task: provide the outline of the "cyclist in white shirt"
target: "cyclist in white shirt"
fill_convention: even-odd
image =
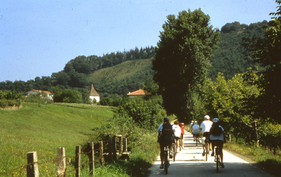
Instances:
[[[208,141],[210,137],[210,129],[213,123],[210,119],[210,116],[209,115],[205,115],[204,117],[204,121],[201,123],[200,128],[201,129],[202,129],[203,138],[204,136],[206,139],[206,141]],[[202,156],[205,156],[205,145],[203,142],[202,147],[203,145],[203,151]]]
[[[181,137],[181,129],[179,125],[179,122],[177,121],[175,121],[173,127],[175,137],[176,143],[177,152],[179,152],[179,140]]]

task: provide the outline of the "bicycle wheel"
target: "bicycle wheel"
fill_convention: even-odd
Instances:
[[[168,153],[169,152],[165,151],[164,156],[164,168],[165,174],[168,174],[168,167],[169,163],[168,160],[169,156],[168,158]]]
[[[208,158],[209,152],[209,144],[210,143],[206,142],[205,147],[205,153],[206,151],[205,156],[207,157],[205,157],[207,162]]]
[[[182,139],[179,139],[179,151],[181,151],[182,145]]]
[[[173,160],[175,163],[176,152],[177,154],[176,149],[176,144],[173,144]]]
[[[216,148],[216,157],[215,155],[216,159],[216,171],[218,174],[219,170],[219,165],[220,161],[219,156],[219,151],[217,147]]]

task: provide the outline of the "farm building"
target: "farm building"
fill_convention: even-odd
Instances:
[[[94,102],[95,99],[95,102],[100,102],[100,96],[95,89],[92,83],[89,97],[92,102]]]
[[[143,96],[150,95],[152,94],[142,89],[138,89],[140,90],[137,90],[133,92],[129,92],[127,95],[128,97],[133,98],[140,96]]]
[[[53,93],[49,92],[50,91],[37,90],[33,89],[33,90],[27,92],[27,97],[31,97],[33,95],[37,95],[41,93],[46,94],[46,98],[47,97],[52,100],[53,100]]]

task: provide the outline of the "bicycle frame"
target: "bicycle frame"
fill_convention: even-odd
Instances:
[[[208,158],[210,147],[210,142],[209,138],[206,138],[205,141],[205,155],[206,160],[207,162]]]
[[[216,171],[218,174],[219,170],[220,162],[221,159],[220,154],[220,150],[218,146],[215,146],[214,149],[215,149],[214,153],[215,151],[214,159],[215,157],[216,167]]]
[[[169,146],[165,146],[164,149],[164,155],[163,159],[164,163],[164,168],[165,174],[168,174],[169,160]]]

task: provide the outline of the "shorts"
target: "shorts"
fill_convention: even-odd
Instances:
[[[223,148],[223,144],[224,142],[220,140],[210,140],[210,141],[213,145],[214,146],[220,146],[218,147]]]
[[[182,139],[179,137],[175,137],[175,140]]]
[[[203,135],[203,137],[209,138],[210,136],[210,132],[204,132]]]

